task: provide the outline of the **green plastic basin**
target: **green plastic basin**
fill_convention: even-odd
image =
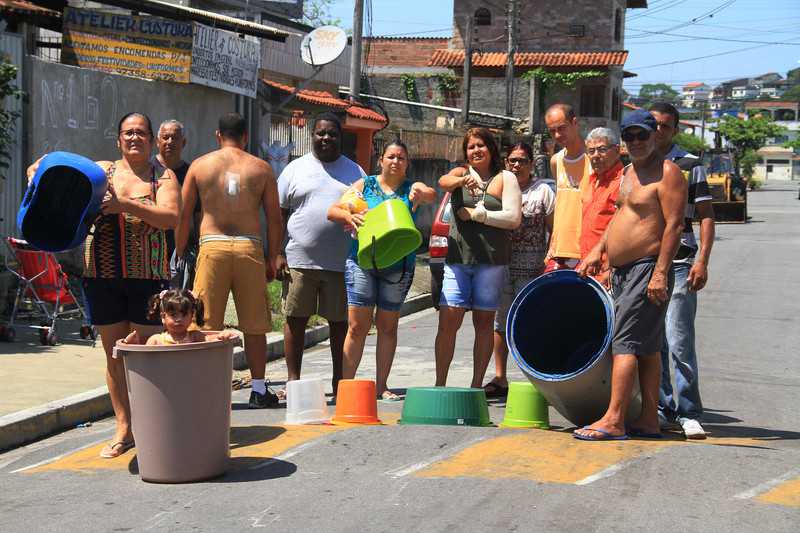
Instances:
[[[383,202],[374,208],[369,210],[365,216],[363,225],[358,229],[358,240],[359,244],[357,257],[359,266],[365,269],[384,269],[393,265],[418,249],[422,241],[422,236],[416,228],[410,211],[405,203],[399,199],[392,199]]]
[[[491,426],[484,389],[474,388],[434,387],[416,387],[407,389],[402,414],[399,423],[407,425],[453,425],[476,426]]]
[[[516,428],[527,428],[550,429],[548,403],[531,382],[513,382],[509,384],[509,388],[504,419],[499,427]]]

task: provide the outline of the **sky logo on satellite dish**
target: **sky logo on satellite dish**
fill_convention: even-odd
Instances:
[[[324,65],[335,61],[342,53],[345,49],[347,44],[347,36],[344,30],[335,26],[322,26],[314,30],[305,36],[301,43],[301,57],[304,62],[315,67]]]

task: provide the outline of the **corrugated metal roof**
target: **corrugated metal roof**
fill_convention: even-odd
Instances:
[[[302,89],[295,96],[298,100],[313,104],[329,107],[336,109],[343,110],[349,115],[355,118],[363,119],[382,123],[386,122],[386,118],[379,113],[371,109],[352,104],[348,101],[337,97],[326,91],[317,91]],[[294,87],[276,82],[262,77],[262,81],[269,86],[290,94],[295,90]]]
[[[571,51],[569,52],[524,52],[515,54],[514,61],[516,67],[562,67],[593,66],[623,66],[628,56],[628,51]],[[434,52],[429,61],[428,66],[451,67],[463,66],[465,54],[464,50],[457,50],[441,49]],[[472,65],[476,67],[493,68],[504,68],[506,64],[507,54],[502,52],[493,52],[481,54],[475,53]]]
[[[0,0],[0,11],[8,11],[22,14],[35,15],[41,15],[56,18],[61,16],[59,12],[22,0]]]

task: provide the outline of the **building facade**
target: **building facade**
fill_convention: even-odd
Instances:
[[[542,132],[541,111],[552,103],[561,102],[573,105],[585,128],[617,125],[621,114],[623,69],[628,54],[623,47],[626,9],[647,7],[646,1],[616,0],[587,0],[572,2],[569,8],[543,0],[517,1],[512,109],[512,117],[525,120],[527,133]],[[405,100],[456,108],[455,111],[413,108],[394,104],[387,108],[396,127],[423,129],[461,129],[461,119],[457,110],[464,105],[463,84],[467,26],[472,25],[473,53],[471,64],[470,109],[470,122],[486,122],[480,114],[506,115],[506,73],[509,17],[505,2],[489,3],[482,0],[455,0],[453,4],[453,35],[448,38],[370,38],[365,49],[365,62],[371,89],[375,94]],[[556,84],[557,76],[548,76],[547,83],[531,82],[527,73],[540,69],[552,74],[584,72],[587,76],[568,86]]]

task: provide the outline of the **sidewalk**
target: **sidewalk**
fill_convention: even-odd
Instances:
[[[81,340],[79,334],[80,320],[59,322],[60,343],[56,346],[42,346],[39,342],[37,329],[24,327],[25,321],[16,326],[17,340],[12,343],[0,343],[0,412],[0,450],[7,448],[9,442],[23,443],[111,412],[105,381],[105,356],[99,339],[93,348],[91,341]],[[408,296],[405,313],[411,313],[429,307],[430,274],[426,266],[418,264],[413,284]],[[282,358],[282,334],[276,332],[268,335],[270,359]],[[327,326],[313,327],[313,334],[307,334],[307,343],[314,344],[327,339]],[[233,359],[236,369],[246,368],[242,352]],[[23,439],[19,433],[22,427],[31,437]],[[232,299],[227,313],[235,315]]]

